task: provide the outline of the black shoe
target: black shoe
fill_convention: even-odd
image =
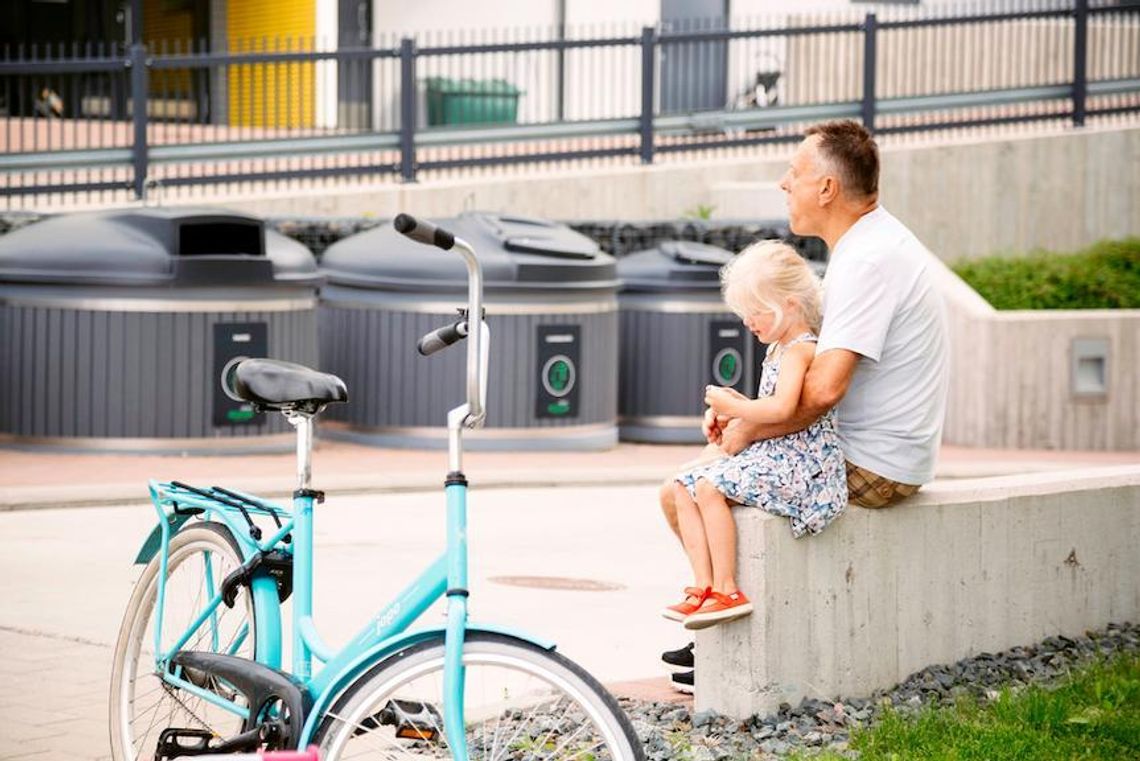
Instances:
[[[671,674],[671,684],[674,689],[682,693],[689,694],[693,694],[694,690],[694,680],[695,670],[689,670]]]
[[[664,652],[661,657],[662,662],[672,670],[690,670],[694,668],[694,642],[690,642],[684,647],[676,650]]]

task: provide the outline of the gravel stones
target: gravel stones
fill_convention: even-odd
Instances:
[[[718,715],[715,711],[702,711],[693,716],[692,725],[695,728],[699,728],[711,725]]]
[[[929,706],[950,705],[958,696],[969,695],[985,700],[995,699],[1005,687],[1016,689],[1031,683],[1047,684],[1065,676],[1071,669],[1096,658],[1124,652],[1140,653],[1140,625],[1122,622],[1078,637],[1052,636],[1035,645],[1018,647],[1001,653],[983,652],[953,664],[932,666],[913,674],[891,690],[881,690],[872,695],[829,701],[807,698],[796,707],[782,702],[775,714],[738,721],[709,710],[691,714],[686,707],[625,699],[620,700],[645,745],[648,761],[724,761],[737,758],[762,759],[780,758],[799,748],[826,748],[848,758],[858,758],[857,752],[849,748],[850,729],[873,723],[876,717],[887,708],[909,714]]]

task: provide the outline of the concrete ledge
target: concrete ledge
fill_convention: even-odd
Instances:
[[[853,507],[820,536],[793,540],[786,520],[749,508],[737,508],[739,579],[757,609],[750,618],[697,633],[695,710],[713,709],[736,717],[771,713],[783,702],[796,703],[803,698],[861,697],[895,684],[924,667],[1033,642],[1055,634],[1075,635],[1114,621],[1135,621],[1140,609],[1140,466],[1131,466],[934,483],[903,505],[878,511]]]
[[[1140,376],[1134,370],[1140,357],[1140,309],[1091,310],[996,310],[942,262],[932,258],[929,268],[947,304],[950,345],[950,386],[943,442],[954,445],[974,447],[1134,451],[1140,448]],[[1099,339],[1105,343],[1104,393],[1081,392],[1075,387],[1074,348],[1077,340]]]

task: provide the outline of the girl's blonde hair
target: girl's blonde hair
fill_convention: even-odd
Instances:
[[[775,312],[777,324],[783,323],[785,315],[781,304],[788,297],[793,298],[805,323],[815,332],[819,332],[822,319],[821,283],[807,263],[791,246],[775,240],[753,243],[721,269],[720,275],[725,303],[742,319],[759,311]]]

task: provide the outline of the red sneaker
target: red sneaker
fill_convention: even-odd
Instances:
[[[739,591],[726,595],[713,591],[708,596],[708,601],[700,606],[699,609],[684,618],[683,622],[685,629],[701,629],[749,615],[753,609],[751,602]]]
[[[662,609],[662,615],[666,618],[673,621],[682,622],[702,605],[712,592],[711,588],[686,587],[684,591],[685,599],[679,603]]]

